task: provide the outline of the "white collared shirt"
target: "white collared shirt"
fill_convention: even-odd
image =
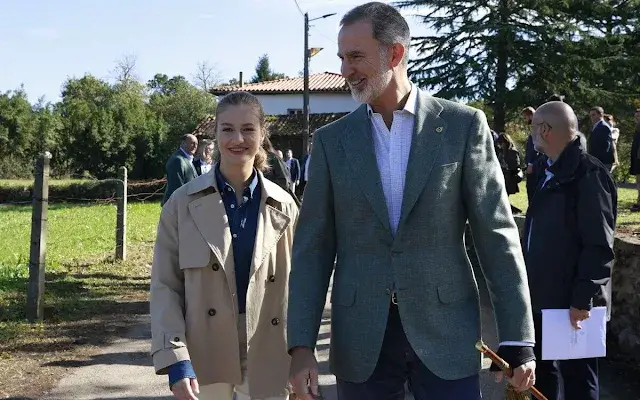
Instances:
[[[308,182],[309,167],[310,163],[311,154],[308,154],[307,158],[306,159],[305,166],[304,181],[307,182]]]
[[[367,104],[368,114],[370,118],[373,139],[377,162],[384,194],[387,206],[389,221],[394,235],[396,234],[401,213],[406,174],[415,122],[417,102],[417,90],[415,85],[411,85],[411,89],[404,108],[393,112],[393,119],[390,130],[386,125],[381,114],[375,113],[371,107]]]
[[[209,172],[212,168],[212,164],[206,163],[203,161],[201,164],[201,171],[202,175],[203,175]]]
[[[179,149],[187,159],[191,162],[192,162],[194,157],[193,155],[188,153],[181,147]]]

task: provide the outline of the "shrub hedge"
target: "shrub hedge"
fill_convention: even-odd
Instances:
[[[51,180],[49,186],[49,202],[83,202],[115,200],[117,191],[118,180],[114,179],[72,182],[66,181],[59,181]],[[161,180],[136,182],[131,180],[127,186],[128,201],[155,201],[163,198],[166,181],[166,178]],[[6,185],[0,184],[0,204],[5,203],[27,203],[32,201],[33,191],[33,183],[28,184],[14,184]]]

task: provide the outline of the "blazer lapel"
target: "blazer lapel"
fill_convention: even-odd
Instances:
[[[352,129],[340,138],[345,151],[345,155],[352,175],[370,203],[375,213],[386,228],[390,231],[389,218],[376,157],[369,118],[367,114],[367,105],[363,105],[352,114],[353,122],[347,125]]]
[[[201,179],[196,181],[191,181],[195,184],[189,188],[189,195],[206,189],[208,194],[193,200],[189,205],[189,211],[194,222],[200,233],[208,244],[220,264],[224,268],[229,282],[235,282],[235,275],[232,248],[232,239],[227,214],[221,197],[215,185],[213,170],[206,174],[210,180]]]
[[[407,168],[400,221],[398,231],[399,231],[418,199],[424,188],[438,156],[440,147],[445,137],[447,129],[447,122],[439,116],[443,108],[438,101],[419,89],[418,93],[415,125]]]
[[[281,190],[274,188],[274,184],[266,180],[260,175],[260,180],[262,187],[261,206],[259,211],[253,259],[251,267],[250,276],[257,272],[263,264],[265,259],[271,252],[276,245],[291,222],[291,218],[278,208],[280,203],[288,200],[280,196]]]

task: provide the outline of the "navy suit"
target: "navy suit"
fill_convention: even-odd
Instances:
[[[300,165],[297,159],[296,158],[292,158],[288,161],[290,162],[290,166],[288,167],[290,172],[291,181],[294,183],[300,181],[301,177],[300,172]]]
[[[589,135],[588,146],[589,154],[596,158],[606,166],[610,167],[614,162],[614,147],[612,137],[612,130],[610,126],[603,121],[600,121],[594,128],[590,136]]]
[[[306,154],[301,160],[300,165],[300,183],[296,188],[296,193],[300,196],[303,194],[305,186],[306,186],[307,182],[305,178],[307,171],[306,173],[307,167],[307,161],[310,156],[310,154]]]
[[[526,174],[526,182],[528,201],[531,202],[534,193],[537,185],[540,172],[536,167],[536,160],[542,156],[542,154],[536,151],[533,142],[532,136],[529,135],[526,142],[525,153],[525,162],[527,165],[532,165],[533,170],[531,174]]]

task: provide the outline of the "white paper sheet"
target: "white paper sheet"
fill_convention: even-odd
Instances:
[[[548,309],[542,310],[542,360],[559,360],[606,357],[606,335],[607,311],[606,307],[594,307],[590,312],[590,318],[581,322],[582,330],[575,330],[570,323],[568,309]]]

